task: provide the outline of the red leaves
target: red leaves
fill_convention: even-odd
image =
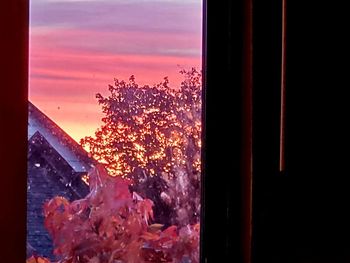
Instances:
[[[148,225],[149,221],[149,219],[153,219],[153,211],[152,206],[153,208],[153,202],[149,199],[144,199],[136,204],[138,212],[141,214],[145,224]]]
[[[171,226],[169,227],[161,233],[161,237],[167,237],[176,238],[177,236],[177,227],[175,226]]]
[[[91,191],[85,199],[75,201],[70,203],[64,197],[56,197],[44,204],[45,225],[52,237],[55,246],[54,253],[62,258],[60,263],[101,263],[110,262],[131,263],[164,262],[180,263],[186,256],[193,263],[199,262],[199,225],[183,227],[179,229],[175,226],[171,226],[162,231],[163,224],[149,224],[153,216],[153,203],[150,199],[134,198],[138,195],[133,195],[128,191],[129,182],[121,178],[110,177],[102,166],[98,166],[89,174]],[[26,263],[51,263],[44,258],[29,258]]]
[[[189,225],[181,228],[178,230],[176,226],[170,226],[165,230],[157,234],[146,233],[142,236],[148,243],[148,247],[146,250],[147,257],[150,262],[172,262],[181,263],[186,258],[190,259],[192,263],[199,263],[199,224],[192,226]],[[156,257],[159,261],[153,261]],[[160,251],[162,255],[160,258]]]
[[[31,256],[33,257],[31,257],[26,260],[26,263],[50,263],[50,260],[47,259],[43,257]]]

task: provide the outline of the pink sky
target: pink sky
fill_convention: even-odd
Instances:
[[[101,110],[95,98],[96,93],[108,94],[108,84],[113,84],[114,78],[127,80],[130,75],[135,75],[137,83],[151,85],[162,81],[163,77],[168,76],[172,87],[178,87],[182,79],[178,71],[183,68],[187,69],[192,67],[201,68],[202,14],[201,0],[83,0],[31,0],[30,50],[30,66],[29,99],[76,140],[88,135],[93,135],[95,130],[101,125]]]

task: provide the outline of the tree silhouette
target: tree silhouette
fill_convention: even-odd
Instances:
[[[81,140],[81,144],[95,159],[104,164],[111,175],[126,177],[133,180],[133,187],[148,198],[159,200],[158,205],[155,201],[156,210],[165,204],[175,209],[173,215],[167,214],[162,217],[172,216],[169,224],[176,223],[184,225],[198,221],[200,205],[201,126],[202,86],[200,72],[193,68],[189,71],[181,70],[184,80],[178,89],[170,88],[168,78],[154,86],[140,86],[136,83],[134,75],[130,77],[128,82],[115,79],[113,85],[109,85],[109,95],[105,97],[99,93],[96,96],[104,114],[103,124],[95,133],[95,137],[86,137]],[[157,176],[160,187],[154,187],[155,181],[149,179]]]

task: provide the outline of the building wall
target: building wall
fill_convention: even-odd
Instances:
[[[40,255],[47,257],[51,259],[56,259],[53,255],[53,245],[49,234],[44,226],[43,206],[44,202],[49,200],[55,196],[62,196],[71,201],[79,199],[88,193],[88,188],[80,179],[80,175],[75,174],[66,162],[52,149],[43,141],[38,139],[29,144],[28,161],[27,199],[27,241],[36,251]]]

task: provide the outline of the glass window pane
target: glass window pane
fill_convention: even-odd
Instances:
[[[29,93],[27,209],[27,263],[39,258],[48,262],[116,262],[121,263],[144,262],[199,262],[201,188],[202,90],[202,0],[127,0],[30,0],[30,60]]]

